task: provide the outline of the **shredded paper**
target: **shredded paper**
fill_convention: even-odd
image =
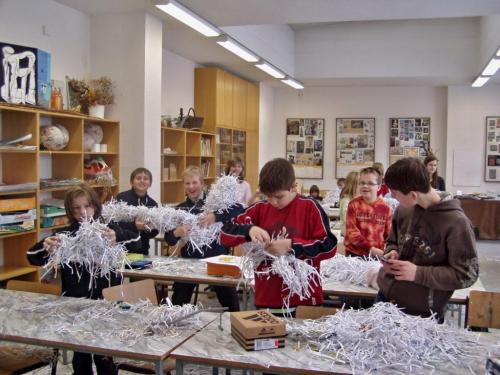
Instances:
[[[340,282],[348,282],[354,284],[379,289],[376,280],[381,264],[379,260],[371,258],[348,257],[338,254],[331,258],[321,262],[321,275],[324,280],[327,279]]]
[[[450,363],[467,369],[472,358],[487,352],[487,348],[479,343],[477,335],[465,330],[437,323],[433,317],[425,318],[407,315],[391,303],[377,303],[371,308],[363,310],[352,310],[340,311],[336,314],[315,320],[287,321],[287,331],[293,336],[307,340],[307,346],[315,354],[330,359],[335,363],[350,365],[353,373],[370,373],[390,368],[396,370],[407,372],[430,373],[437,364]]]

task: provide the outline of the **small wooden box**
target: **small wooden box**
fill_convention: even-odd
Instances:
[[[215,276],[229,276],[238,277],[241,275],[241,271],[240,264],[241,258],[228,255],[222,255],[214,257],[203,259],[207,264],[207,274]]]

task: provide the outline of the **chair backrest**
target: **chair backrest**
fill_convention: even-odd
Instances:
[[[467,325],[470,327],[491,328],[500,328],[500,293],[481,291],[471,291],[469,296],[468,305]]]
[[[154,280],[150,279],[146,279],[140,281],[123,284],[103,289],[103,298],[110,301],[121,301],[131,303],[135,303],[140,301],[149,300],[153,305],[158,305],[158,303]]]
[[[45,294],[57,295],[61,295],[62,291],[60,285],[28,281],[11,279],[7,281],[6,289],[11,290],[29,292]]]
[[[296,319],[316,319],[328,315],[333,315],[337,312],[337,308],[318,306],[298,306],[296,310]]]

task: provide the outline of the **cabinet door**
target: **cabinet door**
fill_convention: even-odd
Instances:
[[[247,82],[237,77],[233,77],[233,127],[239,129],[246,129],[247,127],[246,123],[247,109]]]
[[[258,130],[259,124],[259,86],[255,84],[247,82],[247,113],[246,120],[247,130],[254,131]]]
[[[223,106],[224,108],[222,114],[222,125],[229,128],[233,127],[233,77],[232,75],[228,73],[223,71],[222,73],[223,81]]]

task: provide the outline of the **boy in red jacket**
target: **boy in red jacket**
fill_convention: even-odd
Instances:
[[[266,163],[259,174],[259,187],[261,192],[267,196],[267,201],[258,202],[246,209],[246,211],[224,225],[221,234],[221,243],[225,246],[235,246],[244,242],[258,241],[264,244],[267,252],[276,256],[283,255],[293,252],[296,257],[307,261],[319,270],[320,261],[335,256],[337,240],[330,230],[328,217],[319,204],[313,199],[304,197],[293,191],[295,177],[293,166],[285,159],[277,158]],[[323,293],[319,280],[313,285],[314,291],[311,298],[304,300],[295,295],[290,298],[289,310],[284,309],[283,302],[287,295],[282,278],[276,275],[266,276],[255,274],[255,305],[259,308],[269,308],[274,314],[293,314],[297,305],[319,305],[323,303]],[[284,233],[285,229],[289,238],[271,241],[271,237]],[[258,266],[261,271],[270,267],[270,262],[265,261]]]
[[[391,226],[391,208],[384,202],[382,198],[377,197],[377,192],[382,181],[382,177],[375,168],[369,167],[361,170],[359,175],[358,188],[360,195],[350,201],[347,210],[346,229],[346,233],[344,241],[346,255],[351,256],[357,256],[382,255],[385,241],[389,235]]]

